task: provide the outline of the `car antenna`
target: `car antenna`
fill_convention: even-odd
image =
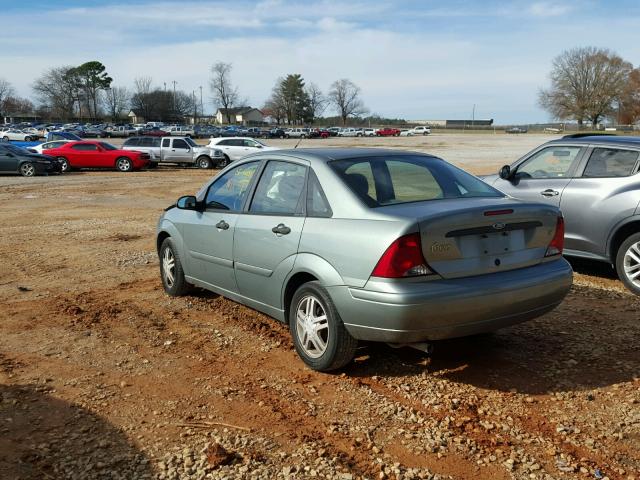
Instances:
[[[294,147],[294,149],[297,149],[299,145],[303,139],[305,137],[301,136],[298,141]]]

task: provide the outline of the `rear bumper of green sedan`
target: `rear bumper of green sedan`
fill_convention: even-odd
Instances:
[[[425,281],[399,281],[370,280],[364,288],[350,288],[345,286],[327,287],[347,329],[355,339],[396,343],[412,343],[466,336],[491,331],[533,319],[553,309],[564,299],[572,284],[572,269],[566,260],[559,258],[532,267],[466,278]]]

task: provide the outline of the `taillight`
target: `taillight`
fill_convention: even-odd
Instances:
[[[410,277],[435,274],[428,266],[421,249],[421,239],[419,233],[413,233],[399,238],[390,245],[381,257],[373,271],[372,276],[387,278],[397,278]]]
[[[557,221],[555,233],[549,245],[545,254],[546,257],[551,256],[557,255],[561,255],[563,251],[564,243],[564,220],[562,216],[557,217]]]

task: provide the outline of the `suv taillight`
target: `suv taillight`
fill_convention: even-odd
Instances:
[[[557,221],[556,228],[554,236],[551,241],[545,253],[545,257],[557,255],[561,255],[563,253],[564,241],[564,220],[562,216],[558,216]]]
[[[413,233],[399,238],[390,245],[381,257],[373,271],[371,276],[386,278],[400,278],[435,274],[428,266],[426,261],[422,253],[420,233]]]

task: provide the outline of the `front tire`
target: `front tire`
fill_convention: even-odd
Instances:
[[[204,157],[199,157],[197,160],[197,164],[198,168],[205,169],[210,169],[212,165],[212,164],[211,160],[207,157],[203,156]]]
[[[19,170],[21,175],[24,177],[31,177],[35,176],[36,170],[35,171],[35,167],[32,163],[28,162],[26,162],[21,165]]]
[[[166,293],[171,296],[181,296],[186,294],[189,290],[189,285],[185,279],[180,257],[172,239],[169,237],[164,240],[160,249],[160,270],[163,287]]]
[[[116,169],[121,172],[128,172],[132,171],[133,167],[133,165],[130,159],[125,157],[121,157],[116,160]]]
[[[618,250],[616,257],[616,270],[620,279],[627,288],[636,295],[640,295],[640,232],[630,236],[623,242]]]
[[[294,294],[289,310],[289,322],[291,333],[296,351],[302,360],[311,368],[318,371],[329,371],[338,369],[349,363],[354,357],[358,342],[347,331],[328,293],[316,280],[302,285]]]

